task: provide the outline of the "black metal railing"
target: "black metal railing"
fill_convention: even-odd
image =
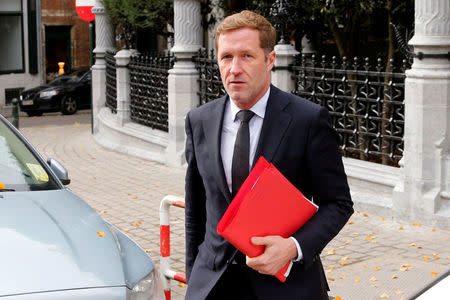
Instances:
[[[198,93],[199,97],[199,106],[213,100],[222,96],[226,93],[222,83],[218,65],[214,55],[214,50],[209,51],[205,49],[200,49],[197,55],[193,58],[197,69],[199,72],[199,89]]]
[[[389,64],[389,72],[385,72],[386,66],[379,58],[372,68],[367,57],[362,64],[356,57],[352,62],[348,62],[344,57],[339,64],[334,56],[329,62],[324,55],[318,62],[315,56],[308,58],[303,55],[292,67],[296,84],[293,93],[325,107],[329,110],[332,124],[340,136],[341,148],[344,156],[351,157],[392,166],[397,166],[403,154],[404,144],[403,140],[404,128],[404,85],[406,61],[398,68],[399,72],[394,72],[394,63],[392,59]]]
[[[106,101],[105,105],[110,108],[111,112],[116,113],[117,111],[117,102],[116,79],[116,61],[114,57],[116,53],[115,51],[106,51],[105,55],[106,67]]]
[[[174,56],[169,53],[145,54],[136,56],[132,56],[129,64],[130,76],[130,91],[131,101],[130,106],[131,120],[149,127],[168,132],[168,70],[172,68],[175,60]]]

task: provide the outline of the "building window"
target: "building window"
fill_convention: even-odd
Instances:
[[[0,73],[24,72],[24,63],[23,30],[23,21],[22,4],[21,0],[1,0],[0,5]]]

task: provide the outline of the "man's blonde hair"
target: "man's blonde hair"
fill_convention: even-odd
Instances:
[[[250,28],[255,29],[259,31],[260,43],[260,47],[264,50],[266,57],[274,48],[276,40],[276,32],[275,28],[271,25],[269,21],[262,16],[253,12],[248,10],[244,10],[239,13],[234,14],[227,17],[220,23],[216,30],[215,37],[215,41],[216,49],[218,49],[218,42],[219,36],[223,33],[243,28]]]

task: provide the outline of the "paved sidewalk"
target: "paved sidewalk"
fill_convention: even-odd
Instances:
[[[20,129],[46,158],[52,157],[60,161],[68,170],[72,182],[69,187],[100,213],[102,217],[128,234],[141,245],[158,265],[159,261],[159,201],[168,194],[184,197],[184,169],[169,168],[161,164],[110,151],[98,145],[91,136],[90,117],[89,111],[82,111],[72,116],[63,116],[56,114],[20,119]],[[408,299],[428,284],[450,269],[450,232],[437,228],[428,227],[419,223],[399,223],[386,217],[367,214],[363,211],[356,211],[342,231],[323,251],[322,258],[331,291],[330,295],[346,300],[375,299]],[[173,207],[171,211],[171,221],[172,237],[171,244],[173,269],[179,272],[184,272],[184,210]],[[172,299],[183,299],[186,287],[172,280]]]

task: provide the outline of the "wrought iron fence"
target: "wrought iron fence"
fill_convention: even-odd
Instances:
[[[397,166],[403,154],[404,144],[403,140],[404,128],[404,71],[408,67],[405,60],[397,72],[394,72],[394,63],[392,59],[389,63],[389,72],[385,71],[386,66],[379,58],[373,68],[367,57],[362,64],[356,57],[351,63],[343,58],[340,64],[335,57],[328,61],[324,55],[318,62],[314,56],[308,59],[303,55],[292,67],[296,84],[293,93],[325,107],[329,110],[332,124],[338,133],[340,138],[343,155],[369,161],[388,165]]]
[[[198,93],[199,97],[199,106],[213,100],[222,96],[226,93],[222,83],[220,75],[219,68],[217,64],[217,60],[215,59],[214,50],[200,49],[197,56],[193,57],[196,67],[199,72],[199,89]]]
[[[106,51],[105,55],[106,67],[106,101],[105,105],[110,108],[113,113],[117,113],[117,102],[116,79],[116,61],[114,57],[116,53],[115,51]]]
[[[131,100],[130,108],[131,114],[131,119],[136,122],[158,130],[168,131],[168,70],[172,68],[175,60],[173,54],[169,53],[165,54],[161,53],[157,53],[132,56],[129,65],[130,72]]]

